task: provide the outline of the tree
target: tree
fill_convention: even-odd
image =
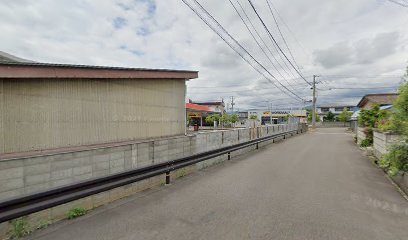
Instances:
[[[400,87],[399,91],[399,95],[393,105],[393,112],[391,116],[392,127],[394,131],[399,133],[403,135],[407,138],[408,138],[408,83],[405,83],[404,85]]]
[[[349,121],[352,115],[352,113],[348,111],[347,112],[347,108],[344,108],[342,112],[342,113],[339,114],[338,119],[339,121],[344,122],[345,122]]]
[[[212,125],[213,125],[215,121],[219,122],[220,116],[219,114],[216,114],[212,115],[208,115],[205,119],[206,122]]]
[[[221,116],[219,120],[220,122],[220,123],[224,124],[228,124],[230,121],[230,115],[226,114],[225,114]]]
[[[251,115],[250,115],[249,119],[254,120],[258,120],[258,116],[254,114],[253,114]]]
[[[408,84],[406,80],[408,76],[408,66],[406,72],[403,78],[405,82],[399,89],[399,95],[397,99],[393,104],[393,109],[389,117],[386,121],[379,122],[380,128],[385,126],[386,130],[392,130],[400,134],[405,138],[405,142],[395,143],[397,144],[392,145],[388,152],[380,158],[380,166],[386,169],[389,175],[394,176],[401,172],[405,175],[408,171]]]
[[[310,124],[312,121],[312,110],[307,110],[307,120]],[[316,113],[316,122],[320,122],[320,118],[317,112]]]
[[[377,104],[370,109],[362,109],[359,115],[358,120],[359,125],[365,127],[364,132],[366,136],[366,140],[364,140],[364,145],[367,146],[371,145],[373,142],[373,129],[376,128],[381,121],[388,118],[388,114],[385,110],[380,110],[380,108]]]
[[[382,111],[378,105],[374,105],[371,109],[365,109],[361,110],[361,111],[358,118],[358,122],[360,125],[361,126],[373,128],[377,127],[378,122],[383,119],[385,119],[389,116],[388,115],[387,111],[383,110]]]
[[[335,120],[335,114],[334,114],[330,111],[329,111],[326,116],[325,116],[323,120],[325,121],[332,122]]]
[[[240,120],[237,114],[234,114],[230,116],[230,122],[234,124],[234,128],[235,127],[235,123],[236,123]]]

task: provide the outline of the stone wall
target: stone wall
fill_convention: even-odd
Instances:
[[[21,158],[0,160],[0,202],[13,197],[30,194],[81,181],[113,174],[175,159],[248,141],[253,139],[296,130],[307,131],[307,125],[285,125],[263,126],[253,129],[233,129],[229,130],[200,132],[185,136],[121,144],[116,146],[95,148],[87,150]],[[27,217],[33,228],[42,221],[55,222],[65,218],[65,213],[70,209],[76,207],[83,207],[89,210],[146,189],[164,184],[165,176],[161,175],[121,187],[48,209],[31,215]],[[220,162],[227,160],[227,155],[222,155],[170,173],[173,179]],[[232,157],[253,150],[257,146],[253,146],[230,153]],[[10,230],[11,224],[0,224],[0,237]],[[260,147],[284,138],[287,136],[259,144]]]

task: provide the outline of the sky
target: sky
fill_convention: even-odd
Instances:
[[[408,8],[386,0],[357,0],[349,1],[327,0],[252,0],[254,6],[283,53],[274,44],[247,0],[198,0],[202,5],[246,51],[250,53],[269,73],[262,69],[263,76],[256,71],[235,52],[190,9],[180,0],[35,0],[5,0],[0,3],[0,50],[24,58],[41,62],[146,68],[178,69],[199,71],[199,79],[189,80],[186,100],[201,101],[224,100],[228,106],[233,95],[236,109],[241,110],[257,108],[269,109],[303,107],[304,101],[312,100],[312,90],[308,84],[316,74],[318,105],[355,105],[365,93],[396,92],[408,63]],[[232,6],[231,1],[245,20],[261,47],[256,42]],[[260,37],[255,34],[254,27]],[[298,72],[306,79],[302,79]],[[271,7],[273,16],[267,2]]]

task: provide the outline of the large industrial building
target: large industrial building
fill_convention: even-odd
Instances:
[[[185,81],[198,77],[198,73],[194,71],[184,71],[107,67],[75,65],[47,64],[43,63],[0,61],[0,155],[4,154],[51,149],[119,142],[128,140],[154,138],[158,137],[180,135],[185,134],[185,96],[186,88]]]

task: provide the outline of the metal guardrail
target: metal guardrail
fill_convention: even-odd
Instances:
[[[161,163],[100,178],[88,180],[65,186],[56,188],[49,190],[0,202],[0,223],[56,206],[105,191],[139,181],[162,174],[166,174],[166,184],[170,184],[170,172],[175,170],[195,164],[221,155],[228,154],[228,160],[230,160],[230,153],[234,151],[255,145],[258,150],[258,144],[267,141],[282,137],[286,138],[286,135],[290,135],[302,133],[302,129],[291,131],[277,134],[226,147],[197,154],[190,156]]]

